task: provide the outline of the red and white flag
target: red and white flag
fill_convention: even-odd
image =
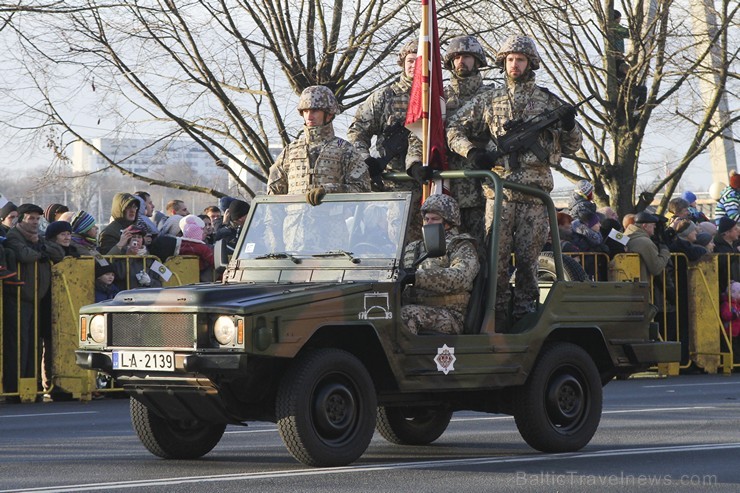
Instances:
[[[431,167],[436,170],[447,170],[447,163],[444,120],[446,107],[442,79],[442,69],[435,2],[434,0],[421,0],[422,12],[421,29],[413,79],[405,126],[422,141],[422,165]],[[432,193],[443,193],[443,183],[439,180],[433,184]],[[424,200],[429,194],[428,187],[424,187]]]

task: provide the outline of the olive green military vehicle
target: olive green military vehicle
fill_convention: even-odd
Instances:
[[[385,439],[397,444],[428,445],[443,434],[456,410],[511,414],[525,442],[543,452],[575,452],[588,444],[599,424],[602,408],[602,387],[616,376],[626,376],[660,362],[679,361],[679,344],[659,342],[647,284],[635,282],[591,282],[583,280],[577,266],[565,265],[559,251],[546,260],[553,274],[541,286],[541,302],[536,312],[508,328],[495,327],[494,311],[496,263],[488,261],[477,278],[463,335],[412,334],[400,323],[402,255],[411,199],[408,193],[329,194],[316,208],[307,204],[302,196],[267,196],[255,198],[243,231],[221,283],[124,291],[108,302],[83,307],[80,314],[80,344],[76,355],[78,366],[111,374],[131,397],[131,421],[146,449],[163,458],[192,459],[208,453],[220,440],[227,424],[242,425],[254,420],[275,422],[286,446],[296,459],[311,466],[341,466],[355,461],[365,452],[376,429]],[[430,257],[446,255],[442,228],[426,227],[425,240]],[[492,172],[442,172],[447,179],[469,176],[493,180],[501,198],[502,182]],[[549,205],[552,230],[557,231],[554,208],[547,194],[530,189]],[[488,258],[497,258],[494,240]]]

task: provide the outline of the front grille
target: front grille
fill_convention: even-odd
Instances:
[[[165,313],[113,313],[111,317],[112,330],[109,346],[120,347],[144,347],[148,348],[165,347],[172,347],[191,348],[195,346],[196,334],[196,322],[197,316],[193,314]]]

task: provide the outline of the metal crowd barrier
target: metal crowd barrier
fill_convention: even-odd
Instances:
[[[71,394],[74,399],[90,400],[94,392],[110,392],[118,389],[98,389],[96,383],[97,373],[79,368],[75,363],[74,351],[78,343],[78,313],[82,306],[94,303],[95,279],[95,259],[91,257],[72,258],[67,256],[62,262],[52,265],[51,294],[51,343],[53,358],[50,379],[51,386],[46,393],[56,388]],[[15,349],[18,387],[16,392],[6,392],[0,380],[0,396],[8,397],[17,396],[23,402],[34,402],[44,391],[38,389],[40,361],[39,352],[39,322],[34,316],[32,341],[27,341],[27,337],[18,337]],[[175,286],[199,282],[199,262],[196,256],[180,256],[170,258],[163,264],[173,273],[168,281],[162,282],[163,286]],[[103,256],[110,262],[125,262],[126,287],[129,288],[131,261],[142,261],[146,269],[158,258],[151,256]],[[33,374],[21,374],[21,345],[24,341],[33,345]],[[0,314],[5,322],[6,301],[10,295],[0,283]],[[21,336],[22,325],[20,321],[20,289],[15,289],[19,308],[15,317],[16,335]],[[0,349],[0,377],[3,373],[3,360],[7,355]],[[1,348],[6,331],[10,330],[4,322],[0,337]],[[34,313],[38,313],[39,300],[36,294],[33,306]],[[26,264],[35,269],[38,278],[38,264]],[[18,265],[19,276],[24,265]]]

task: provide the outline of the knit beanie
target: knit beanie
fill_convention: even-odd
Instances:
[[[722,216],[718,223],[718,233],[721,234],[726,232],[733,228],[738,223],[727,216]]]
[[[49,205],[43,213],[44,217],[46,218],[49,223],[53,222],[57,219],[55,215],[70,211],[68,207],[61,204],[55,203]]]
[[[191,239],[199,241],[203,241],[203,231],[205,224],[203,220],[197,216],[192,214],[190,214],[180,219],[179,224],[183,238]]]
[[[685,220],[686,222],[686,226],[682,228],[678,231],[678,236],[683,239],[687,239],[689,235],[697,229],[695,224],[689,220]]]
[[[699,233],[697,236],[695,243],[698,245],[706,247],[710,242],[712,239],[712,235],[711,235],[707,233]]]
[[[95,277],[97,278],[107,273],[115,273],[115,271],[113,265],[109,263],[103,264],[97,263],[96,261],[95,270]]]
[[[235,199],[235,198],[228,196],[224,196],[219,199],[219,209],[224,213],[227,211],[230,205]]]
[[[46,229],[45,235],[46,239],[50,241],[63,232],[72,232],[72,228],[69,222],[63,221],[54,221],[49,224]]]
[[[80,211],[74,215],[71,221],[72,232],[81,235],[85,235],[95,224],[95,219],[90,214],[85,211]]]
[[[580,222],[585,225],[589,228],[591,228],[601,221],[600,220],[597,214],[589,211],[582,213],[579,217]]]
[[[581,180],[576,183],[575,190],[578,194],[585,198],[591,199],[594,188],[593,184],[586,180]]]
[[[693,192],[689,191],[684,191],[681,196],[681,198],[685,200],[690,204],[696,202],[697,198],[695,194]]]
[[[16,211],[17,211],[18,207],[12,202],[8,202],[1,208],[0,209],[0,221],[4,220],[11,212]]]

